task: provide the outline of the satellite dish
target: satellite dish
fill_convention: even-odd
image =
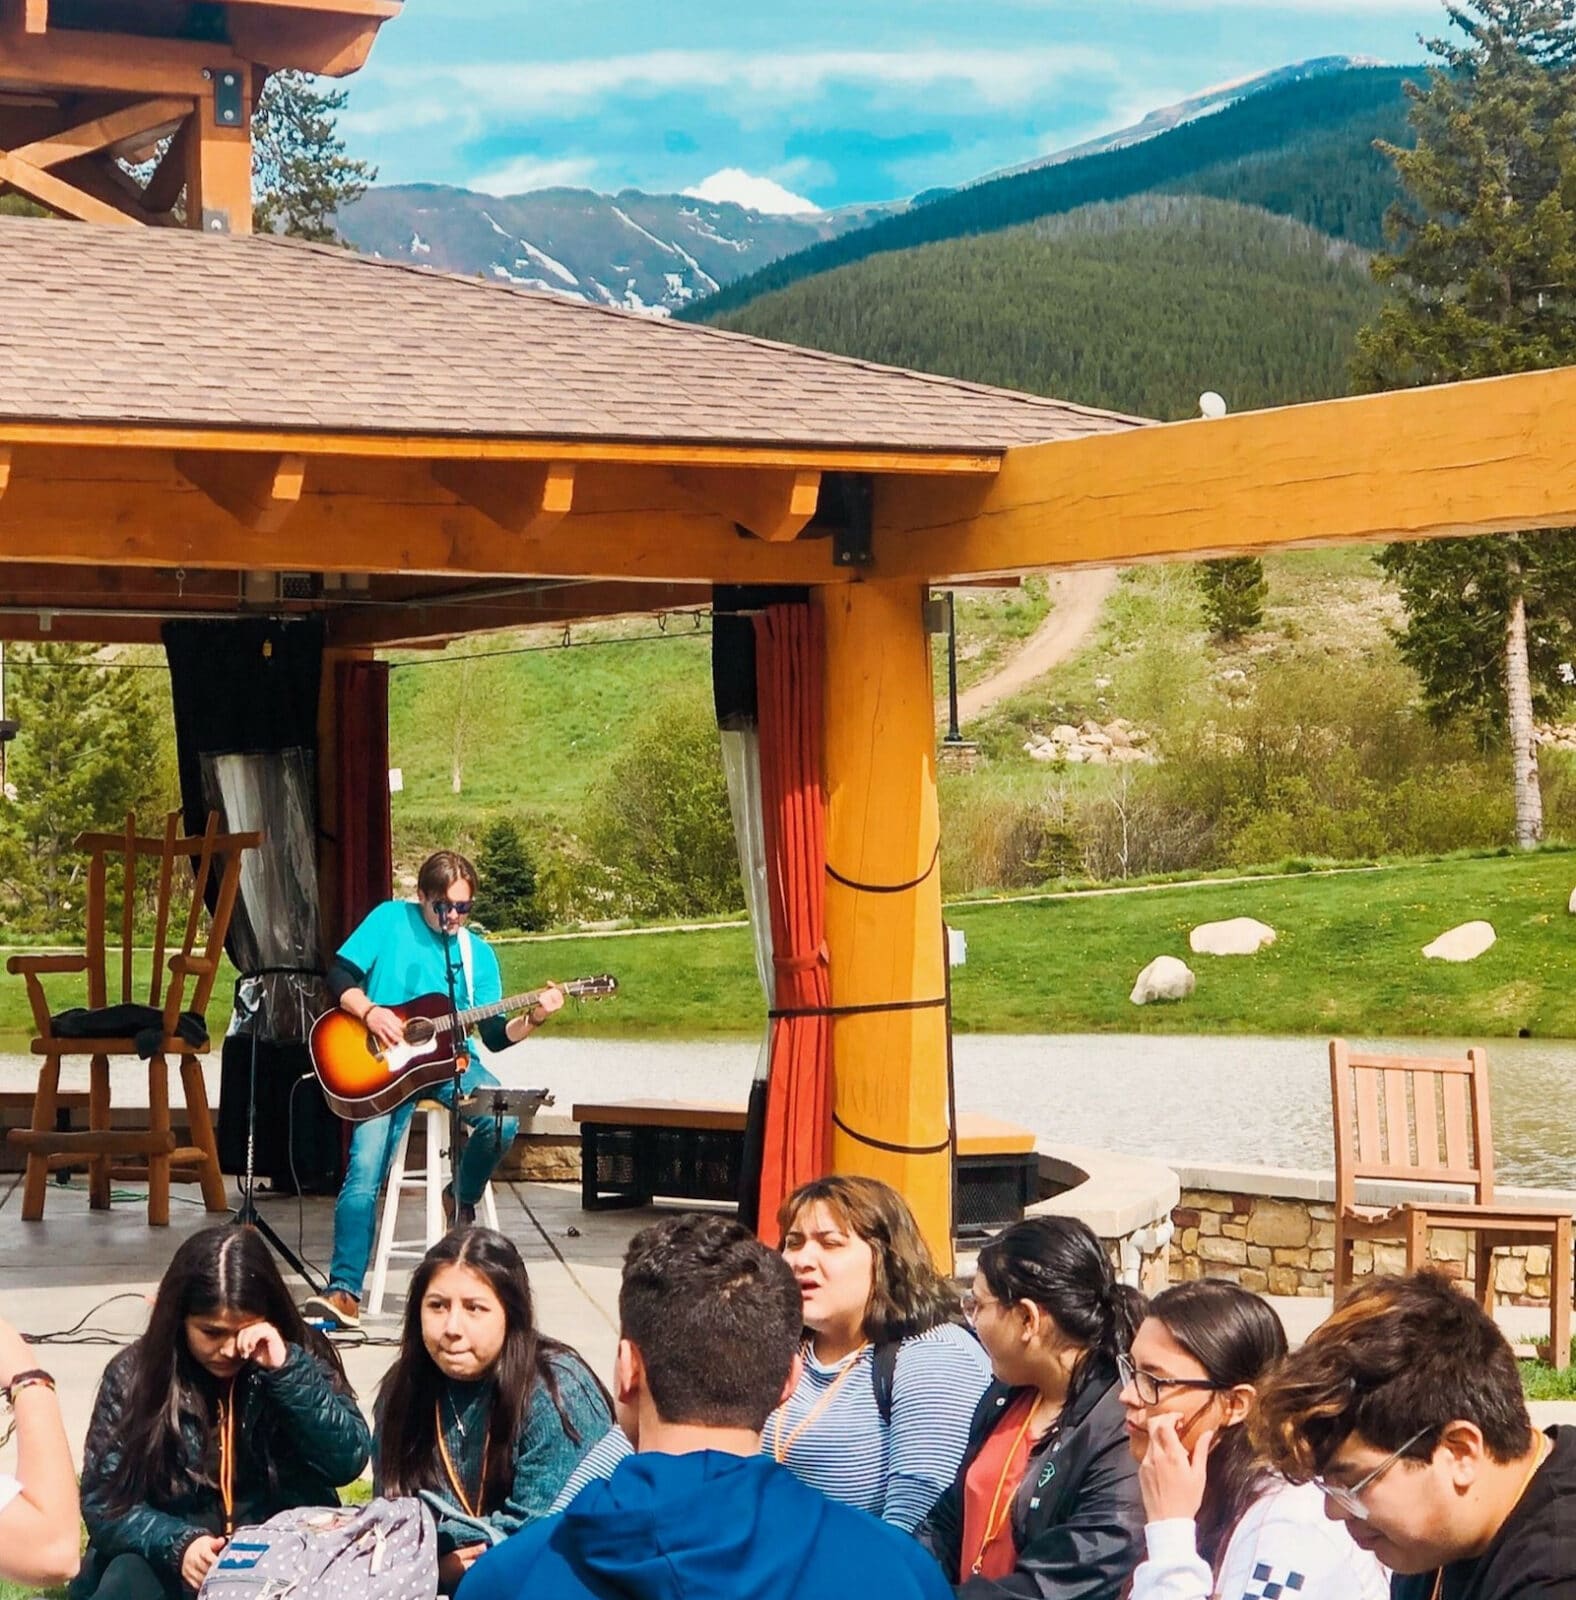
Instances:
[[[1199,397],[1198,408],[1202,417],[1213,420],[1220,419],[1227,415],[1228,407],[1224,398],[1215,391],[1206,391]]]

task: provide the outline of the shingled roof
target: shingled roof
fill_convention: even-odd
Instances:
[[[581,304],[554,296],[272,237],[230,237],[0,216],[0,421],[65,421],[255,429],[930,452],[987,450],[1132,426],[1135,419],[1052,400]]]

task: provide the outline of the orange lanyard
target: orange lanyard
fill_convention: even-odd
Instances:
[[[435,1402],[435,1432],[439,1453],[450,1484],[462,1508],[473,1518],[480,1518],[483,1514],[488,1458],[490,1451],[490,1428],[484,1440],[476,1503],[472,1503],[461,1477],[457,1471],[446,1445],[440,1402]]]
[[[217,1401],[219,1463],[218,1484],[223,1510],[223,1534],[227,1539],[234,1533],[235,1423],[235,1380],[232,1379],[226,1397]]]
[[[1015,1437],[1003,1463],[986,1520],[985,1531],[971,1569],[971,1576],[980,1574],[987,1551],[1001,1532],[1010,1514],[1014,1496],[1005,1493],[1007,1481],[1019,1449],[1027,1437],[1037,1404],[1031,1400],[1027,1414]]]
[[[776,1418],[773,1440],[774,1459],[780,1464],[784,1463],[794,1443],[819,1417],[831,1404],[839,1390],[852,1372],[860,1357],[868,1347],[867,1342],[862,1344],[846,1358],[836,1376],[824,1394],[791,1431],[783,1439],[783,1417],[781,1409]]]

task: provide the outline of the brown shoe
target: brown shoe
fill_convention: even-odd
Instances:
[[[476,1220],[476,1207],[472,1204],[457,1204],[451,1185],[444,1187],[441,1198],[446,1228],[451,1231],[458,1227],[469,1227],[474,1225]]]
[[[301,1306],[302,1314],[308,1320],[328,1323],[330,1330],[354,1330],[360,1327],[359,1304],[355,1297],[343,1290],[330,1290],[311,1297]]]

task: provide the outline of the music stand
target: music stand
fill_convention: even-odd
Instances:
[[[235,1008],[251,1021],[251,1043],[246,1120],[245,1169],[238,1179],[239,1204],[232,1213],[232,1225],[254,1227],[281,1259],[286,1262],[314,1293],[323,1293],[327,1286],[284,1241],[258,1210],[255,1201],[255,1173],[259,1018],[263,999],[263,985],[259,974],[247,974],[238,979],[235,989]]]

